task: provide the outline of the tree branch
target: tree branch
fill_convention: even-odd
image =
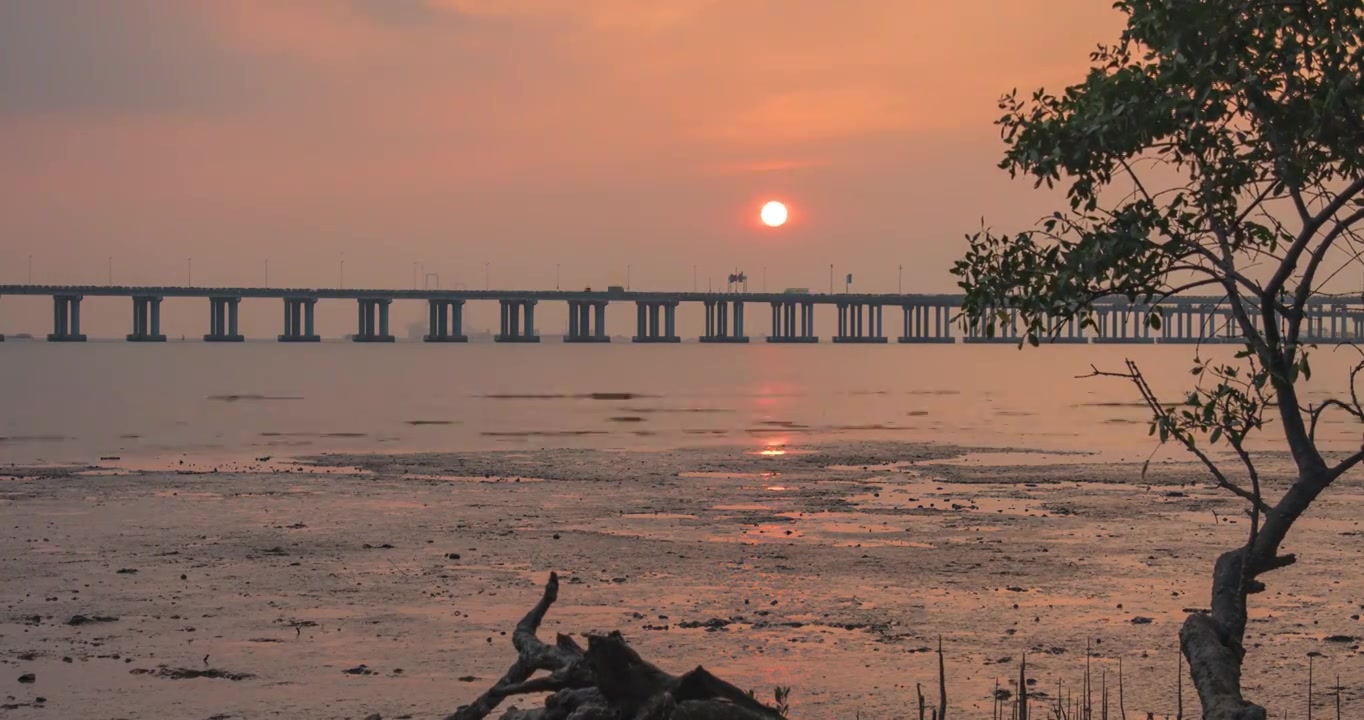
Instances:
[[[1197,446],[1192,437],[1176,429],[1173,434],[1180,443],[1203,463],[1213,477],[1216,485],[1247,501],[1264,513],[1271,509],[1259,499],[1256,493],[1246,490],[1230,480],[1205,451]],[[1156,421],[1173,428],[1168,411],[1162,406],[1142,374],[1133,361],[1125,360],[1129,372],[1121,373],[1109,371],[1102,371],[1091,365],[1091,374],[1080,377],[1111,377],[1127,379],[1137,387],[1144,401],[1155,416]],[[1259,481],[1257,476],[1252,479]]]
[[[1313,280],[1319,266],[1337,238],[1354,224],[1364,218],[1364,208],[1360,208],[1336,223],[1313,252],[1294,296],[1294,303],[1299,312],[1290,317],[1290,337],[1297,338],[1298,328],[1305,313],[1304,308],[1307,299],[1313,288]]]
[[[1364,190],[1364,177],[1354,181],[1331,201],[1320,213],[1304,220],[1304,226],[1290,247],[1279,269],[1265,288],[1265,295],[1277,295],[1295,270],[1299,259],[1314,236],[1325,222],[1348,203],[1356,195]],[[1291,338],[1294,342],[1297,338]]]
[[[1309,435],[1315,441],[1315,430],[1319,419],[1326,409],[1333,407],[1338,407],[1344,410],[1358,419],[1364,422],[1364,412],[1345,403],[1334,398],[1330,398],[1317,405],[1309,409],[1310,422]]]
[[[1331,482],[1338,478],[1364,460],[1364,448],[1351,455],[1333,467],[1328,472],[1328,476]]]

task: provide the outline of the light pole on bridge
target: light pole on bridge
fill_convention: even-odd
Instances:
[[[902,278],[903,264],[897,266],[897,294],[903,294],[902,282]]]

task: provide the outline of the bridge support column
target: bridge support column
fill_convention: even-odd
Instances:
[[[321,339],[315,332],[315,307],[317,302],[316,298],[284,298],[284,333],[278,336],[279,342],[317,342]]]
[[[1038,339],[1043,343],[1060,344],[1083,344],[1088,342],[1088,338],[1084,335],[1077,319],[1066,320],[1056,316],[1049,315],[1044,319],[1043,336]]]
[[[164,342],[167,338],[160,332],[160,307],[162,298],[153,296],[133,296],[133,313],[132,332],[125,337],[129,342]]]
[[[986,313],[977,321],[966,325],[963,342],[973,344],[1016,344],[1019,339],[1015,336],[1014,319],[1011,315],[1007,321],[1000,322],[999,318],[1001,313],[1000,309],[995,308]],[[993,334],[988,333],[987,329],[994,321]]]
[[[465,301],[461,299],[454,300],[438,299],[429,299],[428,304],[428,331],[423,340],[427,342],[460,343],[468,342],[468,338],[463,333],[462,312]]]
[[[534,323],[534,309],[537,301],[525,299],[501,299],[501,322],[499,334],[494,338],[495,342],[516,343],[540,343],[540,337],[535,334]]]
[[[606,312],[607,302],[602,301],[593,303],[593,307],[595,318],[595,336],[602,342],[610,342],[610,337],[606,331]]]
[[[358,313],[358,330],[352,338],[354,342],[394,342],[396,338],[389,332],[389,310],[392,300],[385,298],[362,298],[357,301]]]
[[[1303,308],[1305,314],[1301,336],[1302,342],[1316,342],[1323,339],[1323,314],[1321,305],[1310,304]]]
[[[202,337],[205,342],[242,342],[245,338],[238,332],[238,307],[241,299],[237,297],[210,297],[210,332]]]
[[[834,342],[843,344],[852,343],[862,344],[867,343],[887,343],[887,338],[883,335],[882,322],[882,306],[878,304],[857,302],[838,302],[839,332],[834,338]]]
[[[1189,338],[1192,333],[1192,316],[1188,308],[1182,305],[1176,305],[1162,310],[1162,326],[1159,338],[1160,344],[1182,344],[1190,342]]]
[[[744,333],[744,303],[739,300],[705,300],[706,322],[706,334],[699,339],[704,343],[748,343],[749,339]]]
[[[86,340],[86,336],[80,332],[80,303],[83,298],[79,295],[57,295],[53,297],[54,303],[54,329],[47,339],[52,342],[82,342]]]
[[[606,343],[611,341],[605,330],[605,312],[606,302],[596,301],[568,300],[569,316],[568,331],[562,340],[567,343]]]
[[[901,343],[952,343],[956,340],[950,335],[950,324],[943,321],[947,308],[939,305],[903,305],[903,332],[897,341]]]
[[[772,343],[818,343],[819,339],[814,335],[813,304],[808,302],[786,301],[772,301],[771,305],[772,313],[772,329],[766,341]]]
[[[1123,304],[1096,308],[1098,316],[1098,332],[1093,341],[1097,344],[1139,344],[1155,342],[1155,338],[1151,334],[1146,315],[1150,313],[1150,307]]]
[[[675,301],[637,301],[637,333],[631,340],[636,343],[678,343],[682,340],[676,333],[676,309],[679,303]]]

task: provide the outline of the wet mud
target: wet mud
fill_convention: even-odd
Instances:
[[[699,664],[767,698],[775,685],[790,686],[793,717],[906,718],[918,683],[934,684],[941,636],[955,718],[989,717],[994,686],[1011,689],[1025,652],[1032,694],[1078,693],[1089,643],[1096,689],[1102,676],[1113,687],[1121,657],[1128,717],[1173,715],[1176,704],[1178,627],[1187,611],[1205,607],[1212,559],[1241,540],[1249,527],[1237,503],[1203,484],[1197,467],[1183,463],[1113,464],[1078,454],[873,443],[642,452],[571,450],[318,457],[289,462],[263,458],[148,469],[114,463],[65,468],[0,467],[0,718],[39,718],[439,718],[494,683],[511,661],[510,631],[553,569],[565,580],[545,633],[621,630],[645,656],[678,673]],[[1305,715],[1308,655],[1312,653],[1320,716],[1335,706],[1330,688],[1340,676],[1348,717],[1364,711],[1361,646],[1364,581],[1355,562],[1364,546],[1364,486],[1351,478],[1329,492],[1295,530],[1288,546],[1302,561],[1267,578],[1269,591],[1254,598],[1245,679],[1248,694],[1279,712]],[[1197,701],[1185,679],[1185,716],[1196,716]],[[1284,478],[1271,472],[1266,484],[1281,489]]]

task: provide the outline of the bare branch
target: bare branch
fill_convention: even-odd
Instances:
[[[1332,397],[1313,407],[1309,408],[1310,421],[1309,436],[1315,441],[1315,432],[1319,419],[1326,409],[1332,407],[1338,407],[1344,410],[1358,419],[1364,422],[1364,412]]]
[[[1265,294],[1269,296],[1276,295],[1283,287],[1296,268],[1297,263],[1307,246],[1325,222],[1348,203],[1364,189],[1364,178],[1358,178],[1340,193],[1317,215],[1304,218],[1304,226],[1289,249],[1280,268],[1265,288]],[[1300,201],[1300,195],[1295,195],[1295,201]]]
[[[1364,218],[1364,208],[1360,208],[1337,222],[1314,250],[1295,294],[1295,307],[1301,310],[1290,317],[1290,337],[1296,338],[1299,325],[1303,316],[1302,309],[1313,288],[1313,281],[1318,268],[1329,250],[1340,235],[1354,224]]]
[[[1364,448],[1348,457],[1329,470],[1328,475],[1332,482],[1364,460]]]
[[[1216,485],[1249,502],[1261,512],[1267,512],[1271,509],[1258,497],[1258,493],[1246,490],[1230,480],[1205,451],[1197,446],[1192,437],[1175,427],[1166,408],[1162,406],[1135,363],[1129,359],[1125,361],[1129,372],[1123,373],[1099,370],[1096,366],[1091,366],[1092,373],[1080,377],[1114,377],[1128,380],[1136,386],[1144,401],[1155,417],[1156,422],[1164,424],[1172,430],[1172,435],[1189,451],[1201,461],[1213,477]],[[1251,478],[1258,486],[1258,475]],[[1249,464],[1251,469],[1253,474],[1253,464]],[[1250,462],[1247,456],[1243,461]]]

